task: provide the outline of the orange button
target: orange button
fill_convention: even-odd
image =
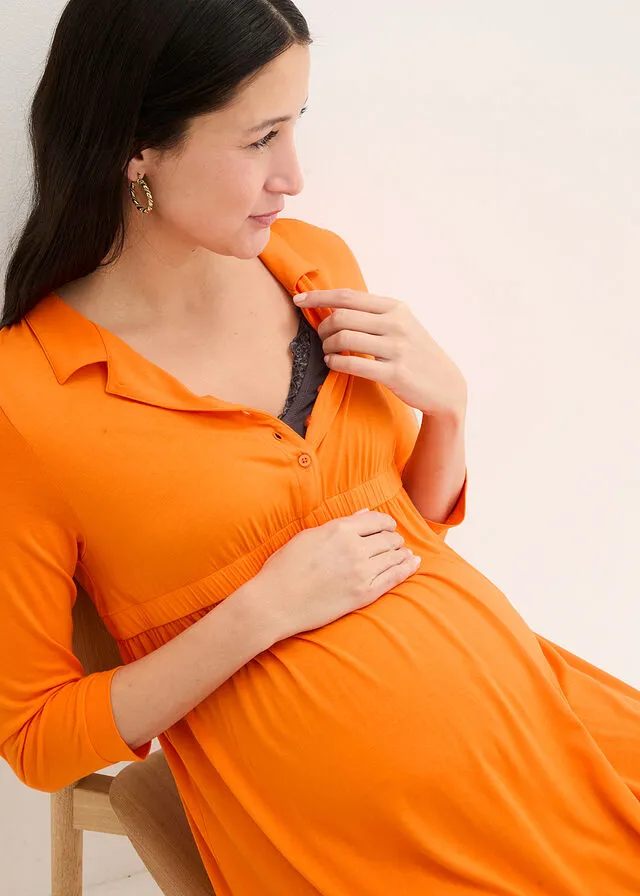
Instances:
[[[305,467],[311,464],[312,459],[311,459],[310,455],[306,454],[303,454],[299,456],[299,464],[304,467]]]
[[[305,427],[307,427],[308,428],[310,424],[312,419],[312,415],[308,415],[305,419],[304,423]]]

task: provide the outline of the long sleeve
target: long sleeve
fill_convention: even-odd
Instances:
[[[86,775],[120,761],[140,761],[150,753],[151,741],[132,751],[116,728],[110,697],[111,682],[116,669],[84,676],[82,666],[72,651],[72,608],[77,592],[73,578],[82,541],[79,524],[72,511],[55,488],[27,443],[0,409],[0,468],[2,472],[0,490],[0,754],[26,786],[46,792],[55,792]]]

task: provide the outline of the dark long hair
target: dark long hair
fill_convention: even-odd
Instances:
[[[305,18],[291,0],[69,0],[55,31],[46,66],[33,100],[28,125],[33,158],[33,193],[26,225],[12,242],[5,282],[5,301],[0,327],[15,325],[43,298],[62,285],[90,274],[103,264],[110,264],[122,254],[125,236],[124,200],[129,191],[125,173],[131,158],[147,147],[178,154],[188,138],[191,118],[219,110],[231,101],[262,67],[295,44],[307,46],[313,42]]]

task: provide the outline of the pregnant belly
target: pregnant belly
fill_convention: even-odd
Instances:
[[[419,572],[372,604],[319,629],[278,642],[248,663],[189,715],[189,726],[199,748],[206,751],[216,774],[211,777],[202,763],[193,773],[211,800],[211,810],[232,839],[247,834],[238,820],[240,810],[284,853],[314,855],[320,868],[331,853],[344,882],[353,874],[350,892],[358,892],[360,865],[344,856],[374,855],[380,863],[411,870],[420,885],[431,883],[439,894],[466,892],[455,887],[474,883],[479,893],[584,894],[584,873],[596,873],[638,853],[639,837],[619,812],[624,786],[572,712],[532,632],[501,591],[454,552],[433,547]],[[585,857],[586,844],[607,843],[605,851]],[[225,818],[221,806],[232,793],[234,810]],[[366,893],[390,892],[381,881],[379,891],[370,883]]]
[[[259,754],[288,768],[301,762],[316,769],[318,786],[324,787],[323,774],[337,761],[369,767],[368,780],[362,782],[367,789],[390,782],[395,776],[409,780],[416,774],[444,775],[454,760],[470,769],[479,761],[479,750],[500,750],[506,736],[512,739],[514,717],[527,724],[539,695],[554,699],[560,692],[534,635],[503,594],[467,563],[444,556],[371,604],[318,629],[280,641],[248,663],[211,696],[207,704],[217,726],[231,731],[237,723],[236,742],[247,735],[259,745]]]
[[[233,762],[238,774],[249,777],[266,799],[294,802],[302,798],[334,817],[339,804],[364,813],[402,799],[409,801],[417,786],[448,805],[465,799],[470,781],[506,762],[524,763],[538,752],[539,728],[560,693],[533,634],[502,593],[470,565],[453,555],[424,560],[425,569],[370,605],[321,628],[280,641],[243,667],[199,707],[194,725],[209,732]],[[490,789],[500,783],[486,779]]]

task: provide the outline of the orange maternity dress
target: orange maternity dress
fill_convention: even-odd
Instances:
[[[85,676],[70,647],[74,576],[92,596],[126,663],[142,657],[175,637],[260,571],[265,560],[299,531],[368,507],[393,515],[407,544],[423,558],[418,572],[368,606],[321,628],[280,641],[258,655],[160,737],[216,896],[629,896],[640,893],[640,692],[533,632],[501,591],[446,543],[444,537],[465,515],[466,485],[449,520],[441,525],[423,518],[402,486],[402,473],[419,429],[414,413],[381,385],[331,370],[320,390],[305,437],[267,413],[196,394],[51,293],[18,325],[0,332],[0,753],[26,785],[49,792],[118,761],[144,759],[151,744],[132,752],[115,727],[110,700],[111,671]],[[275,225],[261,259],[291,294],[316,289],[366,287],[353,253],[337,234],[302,221],[284,218]],[[315,329],[330,309],[305,309]]]

